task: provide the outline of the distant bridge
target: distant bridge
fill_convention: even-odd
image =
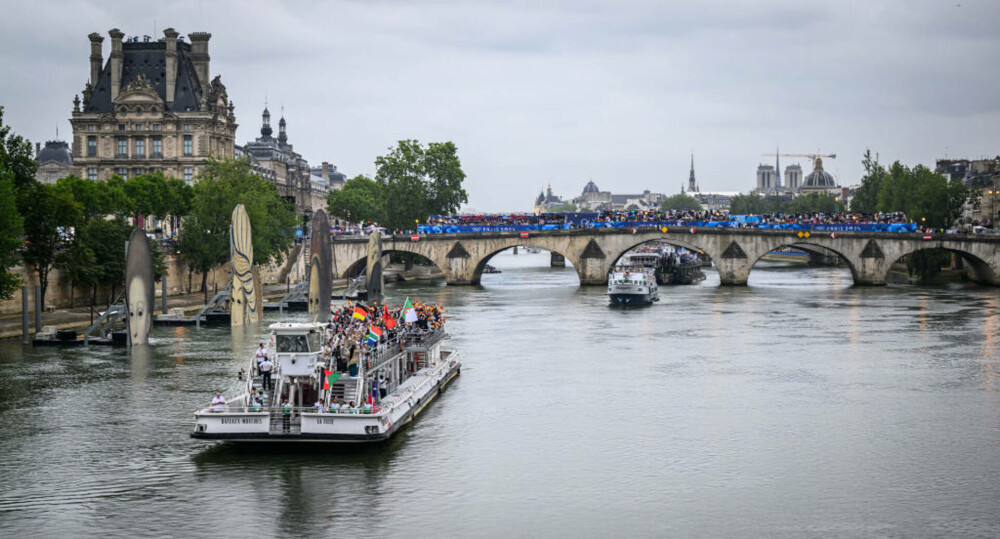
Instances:
[[[709,256],[717,269],[722,285],[746,285],[753,266],[763,255],[782,247],[792,247],[811,252],[834,253],[847,264],[856,285],[884,285],[891,266],[902,257],[921,250],[941,248],[956,254],[962,258],[972,280],[1000,287],[1000,237],[994,236],[873,232],[810,232],[809,236],[792,230],[744,229],[729,228],[643,227],[634,229],[612,228],[442,234],[431,234],[415,236],[397,235],[383,239],[383,250],[416,253],[429,259],[440,268],[449,284],[479,284],[484,267],[493,256],[502,251],[517,246],[537,247],[562,255],[574,265],[582,285],[604,285],[609,271],[625,252],[643,243],[658,241],[702,252]],[[359,274],[364,268],[368,238],[344,235],[332,241],[334,278],[344,278]]]

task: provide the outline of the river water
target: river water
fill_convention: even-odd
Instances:
[[[266,330],[156,328],[150,354],[100,347],[32,350],[10,341],[0,344],[0,536],[247,537],[297,536],[596,537],[624,536],[655,537],[1000,537],[1000,297],[996,289],[963,284],[853,288],[847,270],[758,264],[746,288],[720,288],[714,271],[701,285],[661,289],[660,304],[626,311],[609,307],[602,287],[580,288],[573,268],[549,269],[547,253],[511,255],[508,251],[492,261],[504,273],[484,276],[482,287],[446,287],[441,283],[395,284],[389,294],[446,304],[453,347],[461,351],[463,373],[416,422],[385,445],[364,448],[303,450],[246,448],[189,439],[194,411],[217,390],[236,390],[237,374]]]

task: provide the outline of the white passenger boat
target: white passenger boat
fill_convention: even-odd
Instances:
[[[654,272],[654,268],[645,264],[642,255],[627,253],[622,259],[621,263],[613,268],[608,277],[608,293],[612,304],[631,305],[649,304],[659,300],[657,283]],[[656,255],[648,256],[655,263]]]
[[[373,442],[386,440],[416,417],[461,370],[457,352],[441,348],[447,336],[443,329],[425,330],[410,328],[398,339],[367,349],[354,372],[338,372],[330,356],[321,351],[322,323],[278,323],[270,326],[272,337],[269,343],[268,356],[274,364],[272,376],[273,388],[265,392],[262,405],[256,406],[250,395],[262,389],[262,377],[255,374],[257,361],[251,357],[248,380],[244,392],[220,405],[206,407],[196,411],[193,438],[245,442]]]

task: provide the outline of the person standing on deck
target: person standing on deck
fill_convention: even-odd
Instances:
[[[288,400],[289,399],[285,399],[282,405],[281,412],[282,410],[282,420],[283,432],[288,433],[290,430],[290,426],[292,410],[292,406]]]
[[[225,407],[226,401],[222,396],[220,392],[217,392],[215,396],[211,401],[212,407],[213,412],[223,412]]]
[[[271,373],[273,365],[266,356],[264,360],[259,366],[262,376],[262,389],[265,391],[271,390],[273,386],[271,378]]]

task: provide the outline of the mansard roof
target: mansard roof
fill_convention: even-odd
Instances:
[[[182,41],[177,42],[177,72],[174,101],[166,104],[166,75],[165,71],[166,49],[166,41],[154,42],[122,42],[122,65],[121,88],[125,88],[128,84],[141,75],[145,77],[165,104],[166,111],[198,111],[204,90],[207,91],[208,81],[199,81],[190,57],[190,44]],[[83,112],[112,112],[111,91],[111,60],[108,58]]]

